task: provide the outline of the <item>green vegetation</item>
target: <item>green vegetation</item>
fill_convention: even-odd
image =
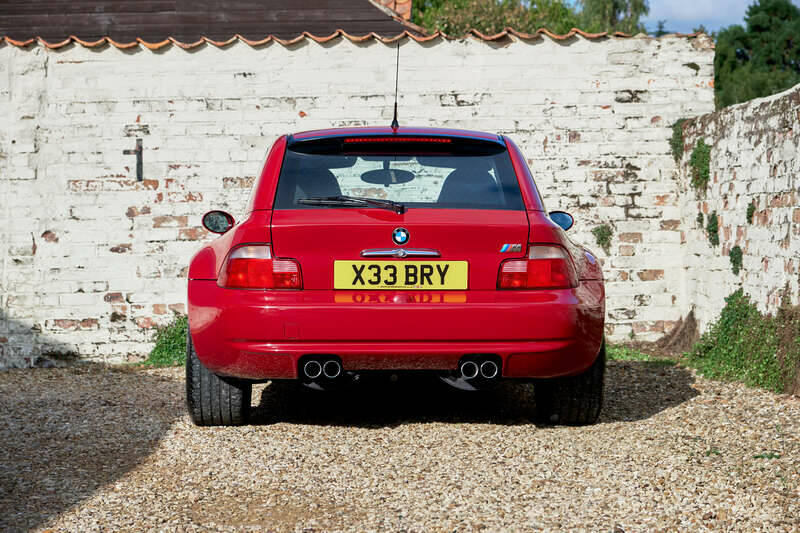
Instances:
[[[673,360],[664,358],[654,357],[646,353],[629,346],[623,345],[614,345],[608,344],[606,347],[606,354],[607,360],[618,361],[635,361],[647,363],[656,366],[671,366],[675,364]]]
[[[619,31],[630,34],[647,32],[640,19],[649,13],[648,0],[578,0],[576,4],[580,6],[579,17],[581,29],[592,32],[613,31]]]
[[[186,340],[188,329],[188,320],[186,316],[177,316],[173,322],[165,326],[158,329],[155,336],[155,345],[148,358],[143,364],[161,367],[168,366],[176,366],[185,364],[186,352]]]
[[[745,26],[733,25],[721,30],[716,37],[715,72],[715,91],[717,108],[776,93],[789,88],[800,82],[800,31],[800,10],[789,0],[758,0],[749,7],[745,19]]]
[[[776,392],[791,392],[800,373],[800,306],[791,306],[785,301],[774,317],[761,314],[754,303],[740,289],[729,296],[718,320],[686,356],[687,363],[696,368],[707,377],[726,380],[738,380],[750,386],[759,387]]]
[[[716,246],[720,244],[719,234],[718,219],[716,210],[708,215],[708,220],[706,226],[706,231],[709,242],[712,246]]]
[[[684,152],[683,124],[689,119],[680,119],[672,125],[672,136],[670,140],[670,145],[673,156],[676,162],[679,162],[682,157]]]
[[[691,185],[697,190],[705,190],[709,181],[710,175],[710,161],[711,147],[705,143],[704,139],[700,139],[692,152],[689,163],[692,171]]]
[[[746,215],[747,223],[752,224],[754,215],[756,210],[756,207],[754,202],[750,202],[752,203],[748,204]]]
[[[607,224],[603,224],[592,229],[592,233],[594,236],[597,244],[602,247],[606,254],[609,254],[610,252],[611,239],[613,235],[613,229]]]
[[[765,452],[767,453],[764,453],[753,455],[754,460],[755,459],[778,459],[782,456],[781,455],[773,452]]]
[[[742,267],[743,253],[741,248],[737,245],[730,250],[729,255],[730,261],[732,266],[732,270],[735,275],[738,275]]]
[[[565,33],[576,27],[589,32],[618,31],[634,34],[645,30],[639,20],[648,13],[647,0],[579,0],[575,3],[558,0],[498,0],[494,1],[480,0],[415,0],[413,8],[413,21],[431,32],[440,30],[450,35],[460,36],[470,29],[475,29],[485,34],[496,34],[509,27],[518,31],[530,33],[542,28],[558,33]]]
[[[696,220],[700,228],[702,228],[704,223],[704,216],[702,212],[698,212],[698,214]]]
[[[532,33],[542,27],[558,33],[566,33],[572,28],[580,25],[576,12],[568,5],[558,0],[544,0],[530,3],[519,0],[501,0],[497,1],[475,0],[419,0],[414,2],[413,13],[414,22],[432,33],[439,29],[449,35],[460,36],[473,28],[484,34],[496,34],[509,27],[518,31]]]

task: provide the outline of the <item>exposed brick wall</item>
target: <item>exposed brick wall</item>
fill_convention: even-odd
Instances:
[[[724,304],[724,298],[739,288],[750,294],[763,312],[774,312],[785,294],[796,304],[800,290],[800,112],[800,85],[784,93],[734,106],[698,118],[684,125],[685,153],[680,165],[680,190],[683,197],[682,214],[686,268],[683,300],[693,305],[700,325],[706,326],[717,317]],[[691,172],[689,162],[692,151],[701,138],[711,146],[710,181],[706,191],[696,191],[690,186]],[[718,216],[720,245],[710,245],[705,229],[700,228],[697,220],[698,212],[703,212],[705,221],[715,211]],[[729,253],[735,245],[743,251],[742,269],[738,275],[733,274]],[[752,223],[747,220],[747,207],[752,202],[755,208]]]
[[[388,124],[391,119],[395,51],[393,45],[340,39],[324,44],[307,41],[287,47],[274,43],[254,49],[240,42],[220,49],[210,45],[188,51],[175,46],[159,50],[68,47],[59,49],[0,47],[0,181],[2,192],[0,328],[0,365],[31,365],[43,354],[72,353],[97,360],[118,360],[147,353],[153,327],[184,311],[186,265],[193,252],[210,237],[200,226],[200,215],[210,208],[223,208],[240,218],[252,183],[270,144],[282,133],[331,126]],[[484,43],[475,40],[402,42],[400,120],[403,124],[448,126],[494,131],[511,135],[527,155],[549,208],[570,210],[577,218],[574,239],[589,244],[603,256],[608,283],[609,335],[624,339],[633,328],[641,338],[656,338],[690,306],[685,294],[676,291],[684,279],[681,249],[683,211],[675,164],[669,152],[670,125],[677,119],[713,110],[713,49],[708,38],[648,38],[554,41],[546,37],[527,42]],[[608,259],[595,243],[591,230],[603,222],[615,229]],[[144,182],[136,181],[135,157],[122,152],[134,148],[137,137],[144,140]]]

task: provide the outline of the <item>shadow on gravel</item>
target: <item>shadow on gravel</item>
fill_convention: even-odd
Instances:
[[[134,369],[112,368],[96,365],[82,365],[63,368],[0,371],[0,531],[23,531],[42,526],[59,514],[90,497],[101,486],[114,482],[144,461],[167,431],[174,419],[184,414],[182,388],[173,380]]]
[[[333,392],[314,391],[290,382],[274,382],[265,387],[251,414],[251,424],[268,424],[280,422],[361,427],[383,427],[422,422],[515,424],[530,424],[535,408],[533,385],[506,383],[491,391],[467,392],[455,390],[431,376],[406,374],[393,383],[387,376],[375,376],[347,389]],[[699,393],[691,387],[694,380],[689,371],[681,367],[643,362],[614,362],[609,363],[607,369],[604,406],[600,422],[613,422],[642,420],[687,401]]]

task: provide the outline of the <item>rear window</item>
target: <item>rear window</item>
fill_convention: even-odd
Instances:
[[[329,139],[299,142],[288,146],[279,179],[275,204],[275,209],[325,209],[325,206],[300,204],[300,199],[330,197],[343,195],[399,202],[408,207],[525,210],[518,183],[505,145],[494,142],[440,138],[424,140],[390,138],[391,143],[371,138]]]

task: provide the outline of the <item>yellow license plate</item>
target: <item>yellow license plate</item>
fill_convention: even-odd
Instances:
[[[334,261],[334,289],[342,289],[417,290],[421,289],[438,290],[466,290],[468,282],[468,263],[464,261]]]

